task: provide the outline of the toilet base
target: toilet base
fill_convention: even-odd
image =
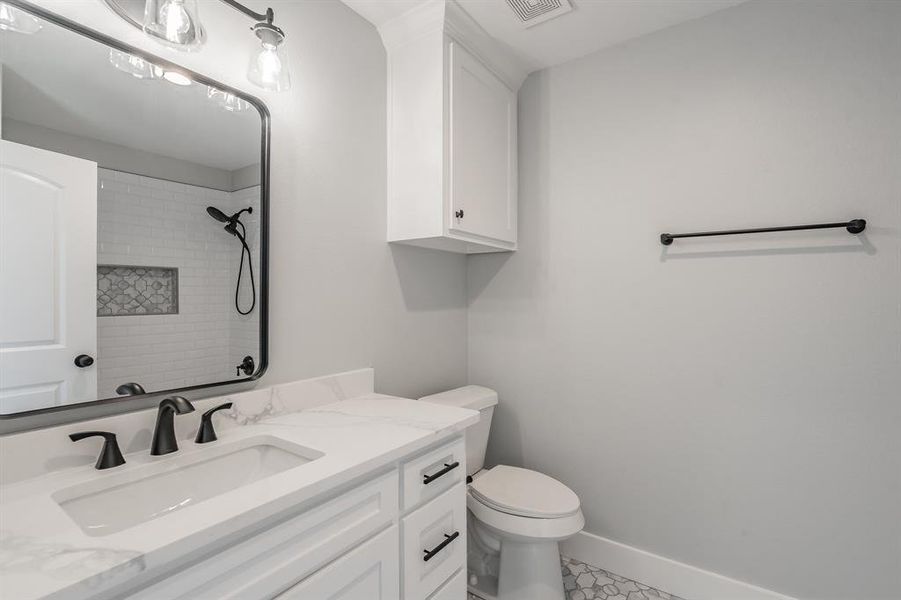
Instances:
[[[504,540],[502,544],[497,596],[497,600],[565,600],[562,577],[559,549],[557,541],[520,543]]]

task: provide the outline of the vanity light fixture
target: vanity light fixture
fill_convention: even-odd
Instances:
[[[266,90],[279,92],[289,90],[291,84],[288,66],[288,60],[284,45],[286,36],[283,30],[274,25],[274,12],[272,8],[267,8],[265,13],[258,13],[249,9],[235,0],[219,0],[257,22],[250,28],[260,41],[261,47],[251,58],[248,70],[248,79],[256,85]]]
[[[109,54],[109,61],[115,68],[129,74],[138,79],[156,79],[163,76],[163,70],[159,67],[142,58],[126,52],[111,48]]]
[[[170,47],[181,50],[196,50],[204,43],[206,34],[200,19],[197,0],[144,0],[144,15],[134,15],[125,0],[103,0],[113,11],[129,23],[141,29],[149,36]],[[248,66],[247,77],[253,84],[270,91],[287,91],[291,85],[287,54],[285,50],[285,32],[274,24],[274,10],[268,7],[264,13],[254,11],[235,0],[218,0],[256,22],[251,29],[260,42],[260,47],[253,53]]]
[[[270,8],[267,14],[269,20],[255,24],[252,29],[261,42],[261,47],[251,59],[248,71],[248,79],[253,83],[267,90],[279,92],[289,90],[291,85],[287,54],[284,49],[285,34],[281,29],[273,25],[271,21],[272,13]]]
[[[39,19],[23,11],[4,2],[0,2],[0,31],[8,31],[26,34],[32,34],[41,30],[42,24]]]
[[[182,49],[194,49],[203,43],[203,30],[200,22],[196,0],[146,0],[144,13],[143,28],[145,32],[170,45]]]
[[[222,108],[230,112],[241,112],[249,109],[251,104],[231,93],[220,90],[208,85],[208,90],[207,97]]]

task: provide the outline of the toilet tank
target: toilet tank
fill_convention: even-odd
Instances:
[[[498,402],[498,395],[494,390],[474,384],[420,398],[419,400],[434,403],[476,410],[480,412],[480,419],[478,423],[468,428],[465,433],[466,447],[467,474],[473,475],[483,468],[484,464],[491,422],[495,406]]]

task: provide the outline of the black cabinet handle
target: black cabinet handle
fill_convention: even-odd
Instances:
[[[456,461],[450,464],[445,464],[443,469],[432,475],[423,475],[423,484],[429,484],[434,481],[458,467],[460,463]]]
[[[74,359],[74,363],[77,367],[82,368],[86,368],[91,366],[94,364],[94,360],[91,356],[84,354],[80,354]]]
[[[456,531],[452,534],[444,534],[445,539],[437,546],[431,550],[423,550],[424,554],[423,560],[427,562],[430,560],[459,536],[459,531]]]
[[[218,440],[212,423],[212,417],[215,412],[225,409],[230,409],[233,403],[229,402],[215,407],[207,411],[202,414],[200,427],[195,438],[195,443],[202,444]]]
[[[455,211],[455,217],[458,219],[462,219],[464,216],[464,210],[460,209],[462,210]]]
[[[101,436],[105,439],[101,452],[94,467],[99,470],[111,468],[125,464],[125,460],[119,448],[116,437],[114,433],[98,431],[87,431],[74,433],[69,435],[70,439],[74,442],[90,437]]]

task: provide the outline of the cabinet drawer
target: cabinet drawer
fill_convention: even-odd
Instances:
[[[398,530],[397,526],[393,526],[361,546],[351,551],[306,579],[277,596],[277,600],[397,600],[399,596],[399,563]]]
[[[272,598],[394,521],[398,505],[398,475],[395,471],[344,493],[340,496],[287,519],[269,524],[268,528],[252,533],[188,568],[165,575],[161,581],[124,596],[133,600],[188,599],[244,600]]]
[[[453,574],[464,565],[466,556],[466,487],[460,483],[402,519],[404,599],[411,600],[424,600]]]
[[[427,600],[462,600],[467,598],[467,587],[466,570],[462,568],[437,591]]]
[[[465,479],[466,475],[465,444],[462,437],[452,443],[442,446],[403,464],[403,510],[408,510],[439,495]]]

